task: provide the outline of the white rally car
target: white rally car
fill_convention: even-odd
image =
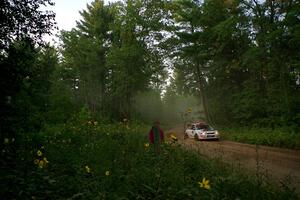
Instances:
[[[203,122],[199,122],[197,123],[193,123],[187,126],[189,127],[185,130],[185,138],[193,138],[197,140],[219,140],[219,135],[218,131],[213,128],[209,125]]]

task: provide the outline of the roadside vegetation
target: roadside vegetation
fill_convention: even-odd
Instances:
[[[299,21],[300,7],[298,1],[214,0],[199,1],[195,0],[131,0],[106,3],[102,0],[94,0],[80,12],[81,18],[73,29],[58,31],[58,44],[52,45],[42,40],[44,36],[51,33],[56,26],[54,12],[48,11],[55,2],[51,0],[27,1],[3,0],[0,6],[0,124],[0,195],[2,199],[296,199],[295,193],[283,182],[281,189],[261,179],[227,167],[222,163],[205,158],[181,149],[176,142],[165,144],[160,156],[154,155],[147,141],[148,125],[159,119],[163,125],[178,123],[187,123],[194,120],[205,120],[215,128],[237,126],[237,129],[224,129],[224,137],[236,141],[299,149],[300,106],[300,30]],[[251,124],[258,129],[240,129]],[[288,127],[287,131],[281,131],[281,127]],[[268,131],[268,138],[263,130]]]
[[[28,134],[20,140],[16,141],[12,138],[6,138],[2,156],[9,162],[12,158],[15,164],[14,168],[7,166],[0,167],[6,173],[1,175],[1,197],[5,199],[122,199],[247,199],[297,199],[297,195],[288,187],[288,183],[283,183],[280,188],[267,182],[260,176],[254,177],[233,169],[217,160],[210,161],[194,152],[184,150],[179,147],[174,136],[170,137],[163,146],[159,155],[155,154],[147,138],[147,133],[149,126],[135,122],[124,121],[112,124],[99,120],[92,119],[84,109],[78,117],[74,117],[66,123],[46,126],[38,133]],[[18,157],[12,157],[12,149],[18,147]]]
[[[222,137],[223,139],[235,141],[243,143],[262,145],[277,147],[293,149],[300,149],[300,134],[291,130],[282,128],[280,130],[279,128],[274,130],[268,128],[262,129],[264,128],[249,128],[245,127],[246,128],[243,128],[221,129]]]

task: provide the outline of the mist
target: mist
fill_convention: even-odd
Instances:
[[[161,97],[160,93],[153,91],[148,92],[144,92],[140,93],[134,97],[134,114],[133,114],[135,118],[140,119],[146,123],[151,123],[158,120],[161,124],[168,125],[173,125],[181,123],[184,121],[194,121],[203,119],[202,105],[201,104],[200,99],[194,96],[188,95],[182,96],[184,95],[174,95],[165,97]],[[192,112],[187,112],[189,110]]]

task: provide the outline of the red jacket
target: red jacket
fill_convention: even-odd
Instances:
[[[153,127],[152,127],[149,133],[149,143],[153,144],[154,142],[154,136]],[[160,138],[160,142],[164,140],[164,132],[161,130],[163,129],[157,128],[159,130]]]

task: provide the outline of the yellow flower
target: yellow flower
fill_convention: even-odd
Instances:
[[[191,107],[190,109],[189,107],[186,112],[189,113],[193,112],[192,111]]]
[[[47,165],[49,162],[45,156],[43,159],[43,160]]]
[[[149,143],[145,143],[144,146],[146,150],[149,146]]]
[[[198,182],[200,187],[205,189],[210,190],[209,180],[207,180],[204,178],[203,177],[202,182]]]
[[[37,159],[35,159],[34,162],[34,164],[39,164],[39,160]]]
[[[7,138],[4,139],[4,144],[8,144],[9,143],[9,139]]]
[[[90,170],[89,165],[88,167],[86,164],[85,169],[87,173],[91,173],[91,168]]]
[[[106,171],[105,174],[107,176],[109,176],[111,174],[110,171]]]
[[[45,162],[42,160],[40,160],[38,164],[39,168],[43,168],[45,166]]]
[[[38,156],[42,156],[44,154],[39,150],[38,149],[37,154]]]
[[[177,141],[178,140],[176,136],[172,134],[171,133],[171,138],[173,141]]]

